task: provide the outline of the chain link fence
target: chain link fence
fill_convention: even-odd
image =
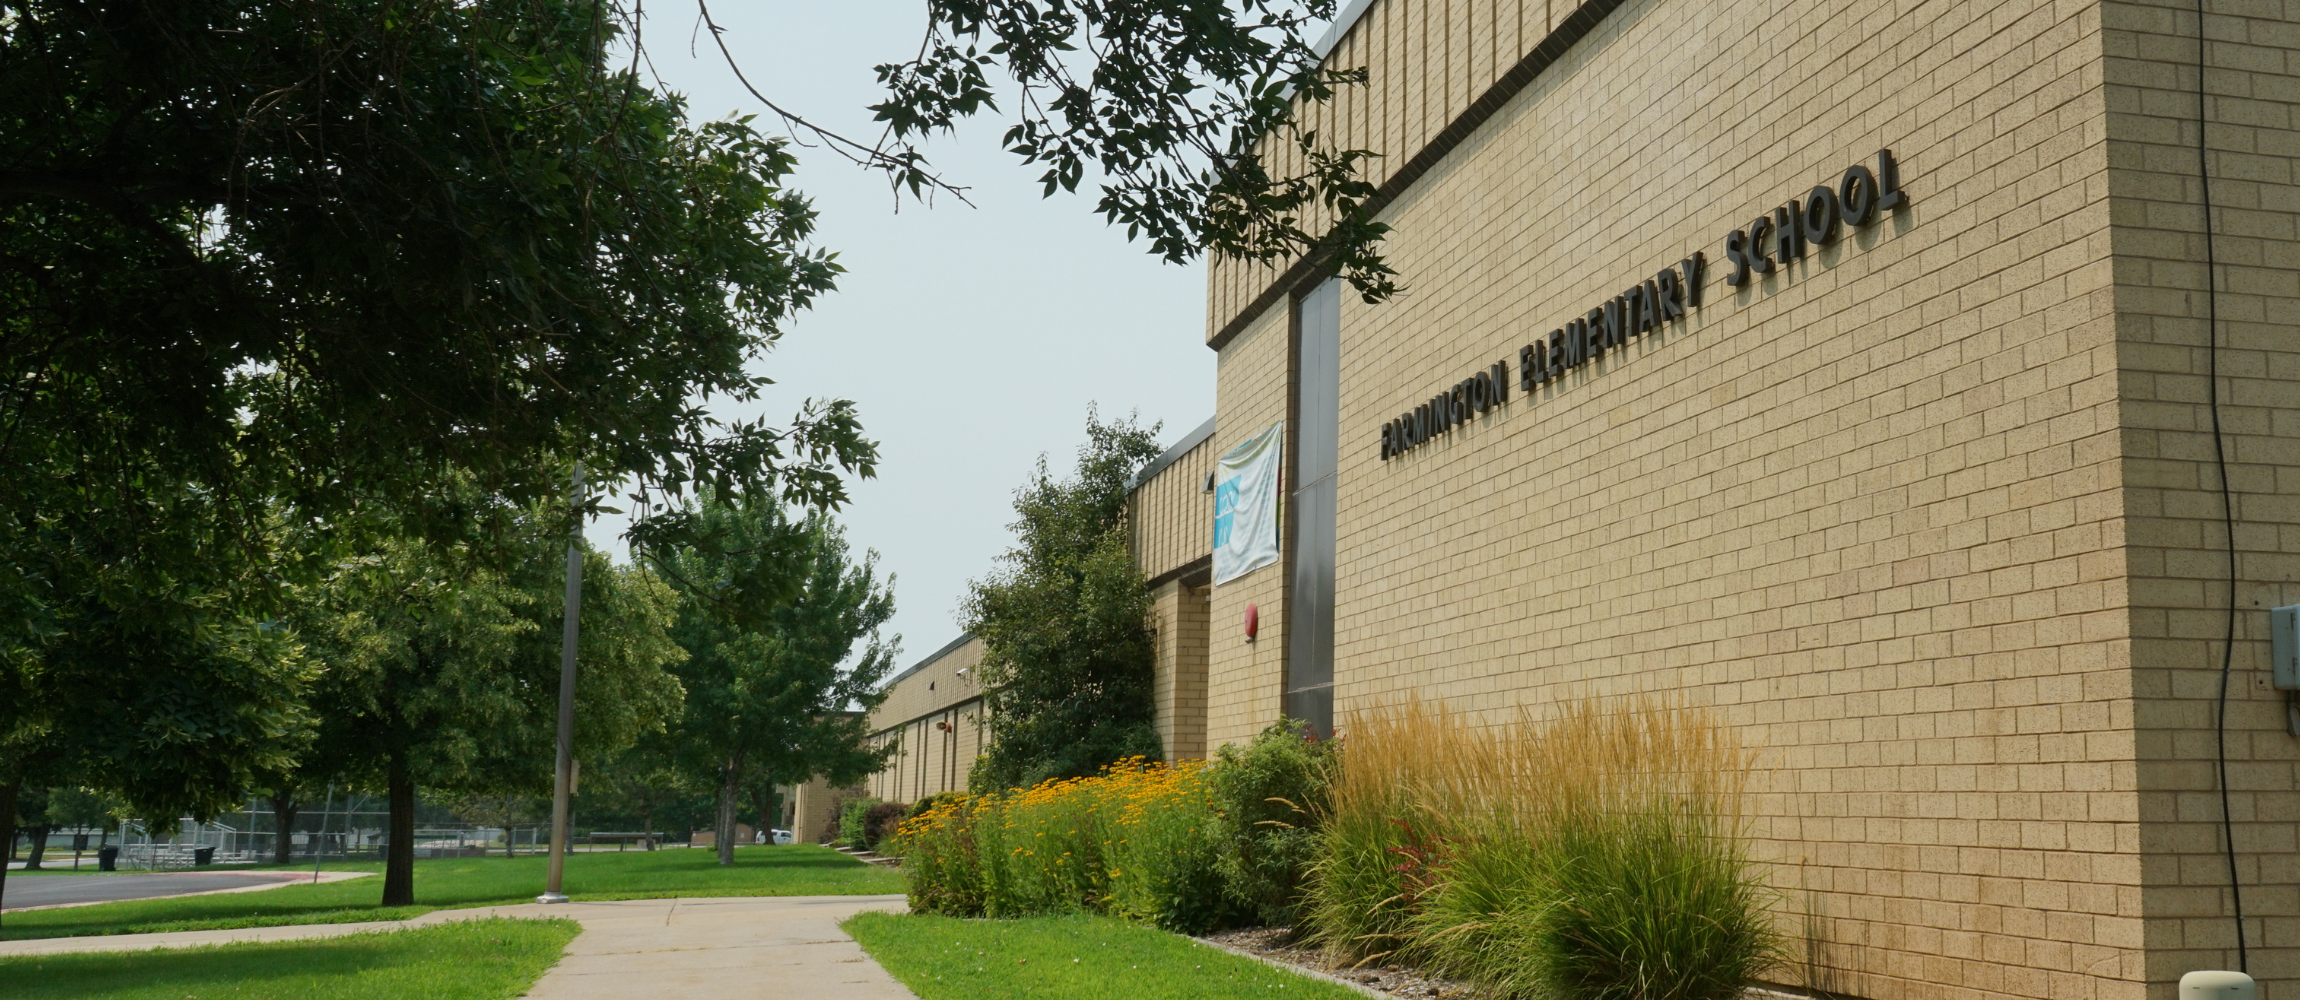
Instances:
[[[206,823],[183,816],[172,833],[154,833],[150,822],[131,818],[120,825],[117,842],[119,869],[152,871],[186,869],[218,864],[268,864],[280,861],[278,815],[261,799]],[[289,863],[382,860],[388,843],[389,813],[381,797],[350,795],[296,811],[287,833]],[[510,857],[535,853],[548,846],[548,827],[540,824],[501,826],[433,822],[419,824],[413,835],[415,858],[479,857],[495,851]]]

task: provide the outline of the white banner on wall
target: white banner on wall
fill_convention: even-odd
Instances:
[[[1213,552],[1213,582],[1218,585],[1279,561],[1282,421],[1220,456],[1215,479],[1215,514]]]

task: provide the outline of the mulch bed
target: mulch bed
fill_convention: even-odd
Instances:
[[[1303,945],[1296,940],[1290,927],[1259,927],[1221,932],[1202,936],[1203,940],[1243,950],[1268,959],[1334,976],[1389,995],[1415,999],[1466,1000],[1476,996],[1470,984],[1428,974],[1408,966],[1372,963],[1353,969],[1349,963],[1331,964],[1323,950]]]

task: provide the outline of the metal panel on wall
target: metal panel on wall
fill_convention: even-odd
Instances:
[[[1293,544],[1287,604],[1285,714],[1309,722],[1320,735],[1330,732],[1332,723],[1336,568],[1336,479],[1339,444],[1339,311],[1341,282],[1337,278],[1320,284],[1296,303],[1295,485],[1290,495]]]

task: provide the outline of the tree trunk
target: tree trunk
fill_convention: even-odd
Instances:
[[[644,799],[640,805],[639,814],[641,821],[642,842],[645,850],[656,850],[652,819],[652,799]]]
[[[760,818],[760,825],[765,832],[766,842],[771,845],[773,841],[773,830],[782,826],[780,800],[771,775],[753,792],[755,808]]]
[[[49,835],[53,828],[51,824],[43,823],[38,825],[28,826],[30,841],[30,850],[24,870],[42,870],[42,863]]]
[[[281,794],[270,797],[275,813],[275,864],[285,866],[292,863],[292,835],[294,822],[299,810],[298,804],[292,795]],[[317,841],[315,836],[314,843],[316,853]]]
[[[739,762],[731,757],[723,764],[717,814],[716,846],[719,865],[732,866],[735,830],[735,815],[738,796],[737,779],[739,775]]]
[[[386,849],[386,867],[381,906],[405,906],[413,904],[413,861],[415,817],[415,790],[403,757],[395,753],[390,759],[388,776],[389,828]]]
[[[0,857],[0,899],[4,899],[7,862],[12,861],[17,833],[15,822],[19,794],[22,783],[20,779],[0,787],[0,842],[7,845],[6,857]]]

